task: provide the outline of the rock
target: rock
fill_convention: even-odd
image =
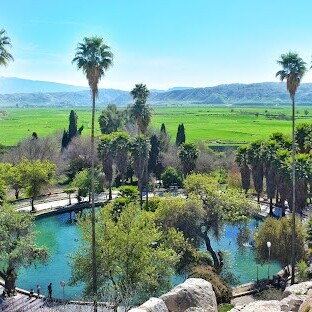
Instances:
[[[140,306],[132,309],[129,311],[134,312],[168,312],[168,310],[163,300],[162,300],[158,298],[150,298],[149,300],[144,303]]]
[[[183,283],[177,286],[167,293],[160,297],[165,303],[169,311],[179,312],[183,312],[189,308],[194,307],[198,308],[202,308],[206,312],[217,312],[217,304],[216,299],[211,283],[203,279],[197,278],[190,278]]]
[[[185,312],[205,312],[210,311],[204,308],[195,307],[191,307],[184,311]]]
[[[287,312],[297,312],[301,304],[306,300],[307,296],[305,295],[299,295],[291,294],[291,295],[285,298],[280,301],[275,300],[263,301],[260,300],[246,305],[237,306],[230,310],[230,312]]]
[[[309,297],[301,304],[298,312],[312,312],[312,297]]]
[[[294,294],[307,294],[308,290],[312,288],[312,281],[308,281],[304,282],[301,283],[297,284],[296,284],[286,287],[285,292],[291,293]]]

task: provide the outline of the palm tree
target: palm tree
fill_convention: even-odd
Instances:
[[[146,141],[147,128],[150,123],[151,119],[151,110],[150,106],[146,104],[147,99],[150,93],[145,84],[136,84],[134,89],[132,89],[130,93],[135,101],[134,105],[130,106],[130,116],[136,123],[138,127],[138,135],[143,134]],[[146,195],[146,206],[148,206],[148,162],[146,157],[143,165],[145,168],[145,173]],[[140,198],[141,206],[143,205],[142,194],[142,183],[138,183],[141,185],[140,194]],[[148,157],[148,152],[144,154]],[[141,178],[143,179],[143,174]],[[147,143],[144,144],[147,146]]]
[[[286,80],[286,84],[292,103],[292,208],[292,255],[291,265],[292,271],[291,284],[294,284],[295,275],[295,208],[296,204],[295,189],[296,185],[295,170],[295,95],[298,87],[303,77],[307,70],[305,62],[299,57],[297,53],[289,52],[286,54],[282,54],[280,58],[277,63],[282,66],[282,69],[276,73],[276,77],[279,77],[281,81]]]
[[[250,173],[251,171],[248,165],[248,158],[247,156],[248,146],[242,146],[237,149],[236,154],[235,160],[238,165],[240,169],[242,185],[243,190],[245,190],[245,193],[246,195],[250,187]]]
[[[257,193],[257,198],[258,204],[260,201],[260,196],[263,190],[263,182],[264,170],[263,165],[262,148],[263,142],[259,140],[258,141],[252,142],[249,147],[247,151],[248,163],[250,164],[252,172],[252,176],[255,189]]]
[[[11,47],[10,38],[6,36],[6,31],[3,29],[1,29],[0,32],[0,66],[7,66],[8,62],[10,61],[14,61],[14,59],[12,55],[7,51],[7,47]]]
[[[94,143],[94,127],[95,105],[95,101],[98,95],[98,84],[100,80],[104,75],[106,70],[113,64],[113,55],[111,52],[109,47],[104,43],[102,38],[98,37],[85,37],[82,43],[79,43],[77,47],[75,56],[72,62],[76,64],[78,69],[81,69],[86,76],[92,95],[92,113],[91,136],[91,157],[92,161],[91,168],[91,188],[92,226],[92,279],[93,277],[92,288],[94,298],[96,298],[97,291],[96,266],[95,241],[95,224],[94,189],[94,164],[95,160]],[[96,299],[95,300],[95,312],[96,310]]]
[[[112,184],[114,172],[113,164],[114,160],[114,156],[112,150],[112,146],[113,138],[112,134],[108,134],[110,135],[103,135],[98,146],[98,153],[99,157],[102,161],[103,171],[105,175],[105,178],[108,184],[109,194],[109,198],[111,201],[112,197]]]
[[[183,170],[185,176],[195,169],[196,163],[196,161],[199,156],[199,150],[197,146],[193,143],[182,143],[179,147],[178,152],[178,156],[182,164]]]

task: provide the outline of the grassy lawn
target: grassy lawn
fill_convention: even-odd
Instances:
[[[290,106],[280,107],[217,107],[209,106],[185,107],[177,106],[175,107],[157,107],[153,109],[152,126],[159,131],[161,123],[165,123],[167,131],[172,137],[173,142],[175,140],[178,124],[183,123],[185,127],[187,141],[196,141],[201,140],[206,142],[211,145],[236,145],[250,142],[254,140],[267,138],[271,133],[279,131],[289,135],[291,131],[291,110]],[[68,121],[70,108],[9,108],[0,110],[0,126],[1,132],[0,143],[7,146],[14,145],[20,140],[31,135],[34,131],[40,136],[45,136],[57,132],[61,132],[68,127]],[[90,108],[84,107],[74,108],[78,116],[78,126],[84,125],[83,135],[90,135],[91,119]],[[312,123],[312,107],[297,107],[297,123],[307,122]],[[98,123],[96,123],[96,133],[100,134]],[[96,121],[102,109],[102,108],[97,110]]]

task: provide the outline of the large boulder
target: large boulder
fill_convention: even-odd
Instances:
[[[180,284],[167,293],[160,297],[165,303],[167,307],[170,312],[183,312],[189,308],[194,307],[198,308],[202,308],[206,312],[217,312],[217,304],[216,297],[211,284],[207,281],[203,279],[199,278],[189,278],[184,283]]]
[[[129,311],[134,312],[168,312],[168,310],[163,300],[162,300],[158,298],[153,298],[153,297],[151,298],[140,306],[132,309]]]

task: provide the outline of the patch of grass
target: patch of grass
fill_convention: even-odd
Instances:
[[[234,306],[235,305],[229,304],[222,304],[218,306],[218,312],[226,312],[231,310]]]
[[[290,106],[273,107],[261,106],[254,107],[196,106],[172,106],[154,107],[152,114],[152,127],[159,130],[162,123],[165,123],[167,131],[171,136],[173,142],[175,141],[178,125],[184,123],[186,134],[186,138],[187,142],[203,141],[212,146],[236,146],[242,144],[248,143],[257,139],[264,139],[274,132],[282,132],[286,134],[291,134],[291,120],[288,119],[291,115],[291,110]],[[63,132],[63,130],[68,128],[70,110],[74,109],[78,116],[78,126],[84,125],[83,135],[89,135],[91,126],[91,107],[68,107],[58,108],[4,108],[5,113],[1,115],[0,120],[1,133],[0,144],[7,146],[15,145],[22,139],[30,136],[34,131],[40,136],[46,136],[58,132]],[[304,107],[300,107],[300,114],[296,115],[297,124],[305,122],[312,122],[312,117],[304,114]],[[97,107],[96,116],[96,121],[104,107]],[[100,134],[100,130],[98,122],[96,124],[96,134]],[[285,120],[280,118],[281,115],[285,116]]]

